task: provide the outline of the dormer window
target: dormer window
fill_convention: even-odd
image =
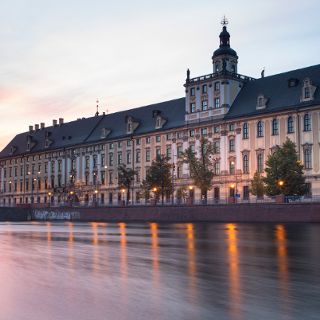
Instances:
[[[138,128],[139,124],[139,122],[131,116],[127,116],[125,122],[126,120],[126,132],[127,134],[131,134]]]
[[[257,99],[257,102],[256,109],[265,109],[267,105],[268,101],[268,99],[263,95],[259,95]]]
[[[157,117],[156,122],[156,128],[160,128],[161,127],[161,123],[162,121],[161,117]]]
[[[310,87],[305,87],[304,90],[304,99],[310,99]]]
[[[220,63],[218,62],[216,62],[215,66],[216,72],[219,72],[220,70]]]
[[[314,94],[317,88],[317,87],[313,85],[311,80],[308,78],[306,78],[303,82],[302,93],[300,101],[302,102],[311,101],[314,99]]]
[[[167,121],[167,119],[162,116],[160,111],[158,111],[156,115],[154,112],[155,122],[155,129],[160,129],[164,126]]]

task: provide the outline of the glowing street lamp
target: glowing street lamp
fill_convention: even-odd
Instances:
[[[279,180],[278,183],[278,184],[281,188],[284,184],[284,181],[283,180]]]

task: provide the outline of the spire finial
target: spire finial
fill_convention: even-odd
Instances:
[[[99,99],[97,99],[96,102],[96,114],[94,115],[98,116],[99,114]]]
[[[226,27],[229,23],[229,22],[225,15],[224,15],[221,21],[221,25],[224,27]]]

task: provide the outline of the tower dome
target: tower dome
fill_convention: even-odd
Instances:
[[[220,37],[220,45],[218,49],[214,51],[212,58],[216,58],[217,56],[224,55],[228,55],[238,58],[236,51],[231,48],[230,47],[230,35],[228,31],[227,32],[227,27],[224,25],[219,37]]]
[[[216,73],[224,72],[237,73],[237,67],[238,57],[236,51],[230,47],[230,35],[227,29],[228,20],[224,17],[221,23],[223,27],[221,32],[219,36],[220,40],[220,45],[218,49],[214,51],[212,58],[213,68],[213,72]]]

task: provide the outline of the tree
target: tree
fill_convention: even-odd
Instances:
[[[185,150],[185,151],[182,155],[184,159],[183,161],[189,165],[189,171],[191,179],[193,179],[193,184],[198,187],[201,191],[201,197],[206,203],[207,199],[207,193],[212,187],[212,179],[214,175],[212,157],[214,153],[214,149],[212,143],[203,137],[200,142],[199,150],[199,158],[196,153],[192,151],[191,147]]]
[[[188,195],[188,191],[186,187],[184,186],[183,186],[177,189],[177,198],[180,203],[182,200],[182,198],[184,202],[187,199]]]
[[[169,162],[170,158],[164,155],[160,155],[156,160],[152,161],[152,163],[146,174],[146,178],[143,182],[144,185],[148,186],[149,190],[156,188],[157,191],[155,193],[161,194],[162,204],[164,203],[164,196],[172,194],[172,180],[171,169],[172,165]]]
[[[272,196],[281,194],[288,195],[303,195],[307,193],[307,188],[303,174],[303,166],[298,159],[298,155],[296,151],[296,145],[291,140],[287,139],[282,146],[277,148],[275,152],[269,156],[266,162],[266,177],[263,179],[266,186],[266,195]]]
[[[151,187],[150,186],[147,182],[146,180],[143,180],[140,186],[140,191],[141,189],[140,193],[141,197],[145,199],[145,203],[148,199],[149,201],[150,195],[150,191]]]
[[[127,190],[127,204],[130,197],[130,191],[134,178],[137,173],[131,168],[125,168],[127,167],[123,164],[118,167],[118,185],[120,189],[123,188]]]
[[[262,198],[265,193],[265,188],[263,180],[260,174],[261,173],[255,172],[253,179],[252,181],[251,179],[251,190],[250,190],[252,194],[258,198]]]

